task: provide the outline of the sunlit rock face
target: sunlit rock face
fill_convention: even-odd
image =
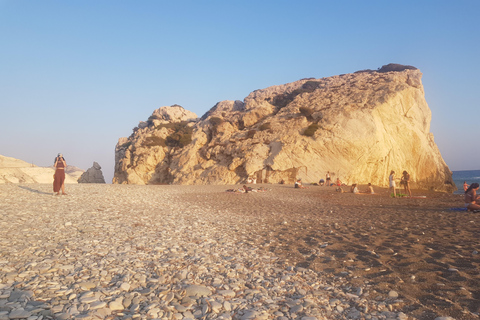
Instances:
[[[234,184],[246,182],[250,177],[264,183],[292,183],[300,177],[304,183],[317,182],[329,171],[334,179],[339,178],[346,184],[354,183],[387,186],[390,171],[394,170],[399,178],[404,169],[410,173],[412,188],[452,192],[455,188],[451,172],[445,163],[430,132],[431,112],[425,100],[420,71],[412,66],[387,65],[376,71],[369,70],[319,79],[305,79],[252,92],[242,101],[221,101],[201,118],[179,106],[165,107],[155,110],[147,122],[141,122],[129,138],[120,138],[116,147],[114,183],[147,184]]]

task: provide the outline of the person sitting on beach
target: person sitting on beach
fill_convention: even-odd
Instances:
[[[465,192],[467,190],[469,186],[466,182],[465,180],[463,186]]]
[[[365,193],[370,194],[374,194],[374,191],[372,186],[371,183],[368,183],[367,190],[366,189]]]
[[[295,183],[295,188],[299,188],[303,189],[306,188],[306,187],[302,185],[301,179],[298,179]]]
[[[480,210],[480,205],[478,204],[479,198],[480,196],[477,196],[476,191],[479,189],[480,185],[477,183],[472,183],[465,192],[465,199],[464,197],[465,206],[467,210],[474,211]]]
[[[357,186],[357,184],[352,184],[350,191],[355,194],[359,193]]]
[[[409,197],[412,197],[409,183],[410,179],[410,176],[407,171],[403,171],[402,178],[404,188],[404,192],[407,193],[408,193]]]
[[[325,183],[324,179],[320,179],[319,184],[321,186],[323,186]]]
[[[339,178],[337,178],[336,183],[337,186],[341,186],[342,184],[342,183]]]

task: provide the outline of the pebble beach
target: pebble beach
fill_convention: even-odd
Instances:
[[[285,185],[262,185],[266,192],[230,193],[224,190],[241,186],[153,186],[78,184],[66,186],[67,196],[53,196],[51,184],[0,184],[0,319],[162,319],[317,320],[340,319],[420,319],[424,320],[479,319],[480,303],[480,246],[479,213],[450,210],[463,204],[460,195],[427,192],[425,199],[390,198],[385,190],[376,188],[378,195],[359,195],[335,193],[334,188],[314,186],[301,190]]]

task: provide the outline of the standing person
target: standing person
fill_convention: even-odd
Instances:
[[[476,204],[479,196],[476,195],[476,191],[479,189],[480,185],[477,183],[472,183],[465,192],[465,199],[464,197],[465,206],[467,209],[473,211],[480,210],[480,205]]]
[[[469,186],[466,182],[465,180],[463,186],[465,192],[467,190]]]
[[[326,178],[326,182],[327,186],[331,186],[331,182],[330,184],[331,179],[330,176],[329,171],[327,171]]]
[[[396,197],[396,188],[395,179],[394,174],[395,176],[395,171],[392,170],[389,177],[389,192],[390,194],[390,189],[394,188],[393,189],[393,197]]]
[[[403,175],[402,177],[404,188],[404,192],[409,194],[409,197],[412,197],[409,183],[410,179],[410,176],[407,171],[403,171]]]
[[[66,195],[64,186],[65,176],[66,161],[61,153],[59,153],[57,157],[55,159],[55,165],[54,163],[55,170],[53,187],[53,191],[58,195],[60,194],[60,190],[62,190],[62,195]]]

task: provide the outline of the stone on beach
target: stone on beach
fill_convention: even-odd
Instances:
[[[27,311],[22,308],[18,308],[20,309],[16,309],[10,312],[9,316],[8,314],[9,319],[22,319],[29,318],[31,315],[31,313]]]
[[[399,296],[397,292],[393,290],[391,290],[390,292],[389,290],[388,296],[389,298],[393,298],[394,299],[398,298],[398,296]]]
[[[130,289],[130,285],[129,283],[125,283],[125,282],[121,284],[120,289],[123,291],[129,291]]]
[[[124,299],[120,297],[110,302],[108,306],[112,311],[119,311],[124,309],[123,300]]]
[[[187,296],[202,297],[208,296],[211,294],[211,290],[204,286],[198,285],[190,285],[185,289],[186,293]]]

